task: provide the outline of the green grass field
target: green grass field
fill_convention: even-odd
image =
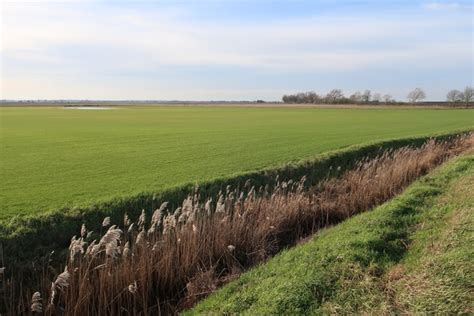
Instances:
[[[361,143],[445,132],[474,127],[474,110],[382,109],[323,109],[191,107],[123,107],[111,110],[75,110],[60,108],[10,108],[0,108],[0,146],[1,219],[17,214],[31,214],[66,206],[81,206],[144,192],[157,191],[186,183],[213,179],[313,157],[321,153]]]

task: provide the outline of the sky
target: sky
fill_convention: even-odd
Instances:
[[[418,86],[426,92],[427,100],[444,100],[448,91],[473,85],[474,61],[473,6],[471,1],[365,0],[273,0],[174,0],[110,1],[102,0],[22,1],[0,0],[1,35],[0,40],[0,99],[197,100],[280,100],[282,95],[302,91],[314,91],[322,95],[334,88],[342,89],[347,96],[355,91],[369,89],[404,101],[409,91]]]

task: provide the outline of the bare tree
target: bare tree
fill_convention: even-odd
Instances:
[[[385,94],[383,97],[384,102],[388,104],[388,103],[393,102],[392,96],[388,94]]]
[[[369,103],[371,100],[371,91],[369,90],[365,90],[363,94],[362,95],[362,101],[366,103]]]
[[[344,98],[344,95],[340,89],[332,89],[326,96],[326,98],[327,102],[332,103],[337,103],[337,101],[339,101]]]
[[[418,88],[415,88],[414,90],[409,93],[407,97],[410,102],[412,103],[416,103],[426,98],[426,94],[425,93],[422,89]]]
[[[448,102],[459,102],[463,101],[464,97],[464,95],[461,91],[454,89],[450,91],[449,91],[446,97]]]
[[[310,92],[304,92],[306,93],[301,92],[294,94],[287,95],[283,95],[282,100],[285,103],[294,103],[298,104],[305,103],[314,103],[312,104],[320,103],[322,99],[319,95],[312,91],[308,91]]]
[[[301,104],[301,103],[305,103],[306,97],[305,93],[301,92],[296,94],[296,103]]]
[[[282,101],[285,103],[297,103],[297,99],[296,95],[285,95],[282,97]]]
[[[362,94],[358,91],[354,93],[349,97],[349,98],[352,103],[361,103],[362,101]]]
[[[319,95],[313,91],[309,91],[311,92],[306,92],[306,103],[310,103],[314,104],[319,103],[320,99]]]
[[[377,103],[381,101],[382,99],[382,97],[380,93],[374,93],[372,99],[372,101],[377,102]]]
[[[466,87],[465,87],[463,95],[463,101],[465,102],[466,106],[469,106],[473,101],[474,95],[474,91],[473,87],[468,86]]]

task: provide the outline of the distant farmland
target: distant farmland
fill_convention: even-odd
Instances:
[[[146,192],[158,191],[185,183],[197,182],[283,164],[287,162],[311,158],[321,153],[352,145],[390,139],[433,134],[474,127],[474,110],[410,109],[325,109],[190,107],[122,107],[109,110],[78,110],[59,107],[37,108],[20,108],[6,107],[0,109],[0,181],[2,189],[0,195],[0,218],[4,219],[13,215],[36,213],[66,206],[81,206]]]

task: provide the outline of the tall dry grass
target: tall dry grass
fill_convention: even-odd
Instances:
[[[304,178],[296,181],[278,182],[274,188],[253,188],[248,183],[241,189],[226,188],[215,200],[209,199],[202,204],[198,189],[184,201],[178,209],[170,210],[165,202],[147,219],[145,212],[133,223],[126,215],[122,224],[112,225],[107,217],[102,224],[104,233],[97,238],[83,226],[79,235],[72,238],[65,270],[51,281],[46,272],[43,277],[43,287],[40,292],[23,290],[28,300],[23,299],[13,310],[18,313],[81,315],[155,314],[174,313],[189,306],[244,270],[266,259],[283,248],[327,225],[334,224],[362,211],[367,210],[393,197],[415,179],[424,174],[450,157],[474,146],[474,136],[470,135],[446,142],[429,141],[420,148],[407,147],[392,151],[387,151],[375,159],[360,162],[355,169],[344,173],[340,178],[328,180],[308,189]]]

